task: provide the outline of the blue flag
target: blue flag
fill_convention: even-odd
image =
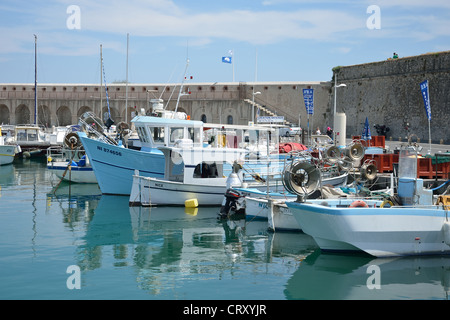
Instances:
[[[428,80],[426,80],[421,83],[420,84],[420,88],[421,90],[425,108],[428,120],[431,120],[431,107],[430,102],[429,91]]]
[[[308,114],[314,114],[314,89],[303,89],[303,93],[304,101],[307,113]]]
[[[231,64],[232,62],[232,57],[230,56],[224,56],[223,58],[222,56],[222,61],[223,63],[227,63]]]

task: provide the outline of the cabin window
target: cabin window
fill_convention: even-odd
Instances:
[[[173,127],[171,128],[170,129],[170,142],[174,142],[179,139],[183,139],[184,137],[184,128],[182,127]]]
[[[26,140],[31,141],[38,141],[38,135],[37,130],[33,129],[29,129],[27,133],[28,133],[28,139]]]
[[[201,128],[191,128],[193,127],[189,128],[188,129],[189,138],[195,143],[201,143]]]
[[[219,176],[218,168],[217,164],[214,162],[212,163],[202,162],[195,167],[193,177],[196,178],[218,178],[222,176],[220,174]]]
[[[144,127],[137,127],[137,131],[140,139],[142,142],[150,142],[149,139],[149,138],[146,131]]]
[[[165,128],[163,127],[152,127],[150,129],[154,143],[164,143],[165,133]]]

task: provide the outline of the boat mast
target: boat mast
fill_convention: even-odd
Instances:
[[[102,106],[103,102],[102,101],[103,97],[102,95],[103,87],[102,72],[103,68],[102,51],[102,44],[100,44],[100,113],[99,113],[101,117],[102,110]],[[94,112],[95,114],[95,111]]]
[[[38,117],[37,98],[37,38],[36,34],[34,34],[35,42],[35,109],[34,120],[34,124],[37,125],[38,121]]]
[[[127,32],[127,51],[126,68],[126,96],[125,113],[125,123],[127,123],[128,119],[127,120],[128,108],[128,58],[129,40],[129,35]]]

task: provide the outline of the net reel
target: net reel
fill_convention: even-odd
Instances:
[[[319,186],[320,178],[320,170],[316,166],[312,164],[307,160],[293,161],[290,166],[285,167],[282,180],[284,186],[286,190],[292,193],[297,195],[301,198],[306,197],[316,191]]]
[[[377,169],[373,161],[367,161],[361,166],[360,171],[360,175],[362,179],[370,180],[374,180],[377,176]]]
[[[327,161],[331,163],[335,163],[339,161],[341,158],[341,152],[338,146],[332,146],[327,149],[326,150],[324,154]]]
[[[355,143],[355,142],[346,147],[345,152],[346,156],[350,158],[352,161],[356,161],[360,160],[364,157],[365,153],[364,148],[361,143]]]
[[[75,132],[71,132],[67,134],[66,134],[64,138],[64,145],[70,149],[72,149],[70,150],[78,148],[81,146],[81,142],[79,137],[77,133]]]

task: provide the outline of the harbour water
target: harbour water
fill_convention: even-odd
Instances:
[[[235,300],[356,299],[448,299],[450,288],[450,257],[418,257],[387,259],[377,259],[367,256],[334,255],[321,253],[312,238],[302,233],[272,233],[267,230],[267,222],[239,220],[233,221],[220,221],[216,219],[219,207],[192,209],[168,207],[154,208],[128,207],[128,197],[102,196],[97,185],[88,185],[63,183],[55,190],[44,162],[29,160],[17,160],[12,165],[0,166],[0,299],[137,299],[160,300]]]

